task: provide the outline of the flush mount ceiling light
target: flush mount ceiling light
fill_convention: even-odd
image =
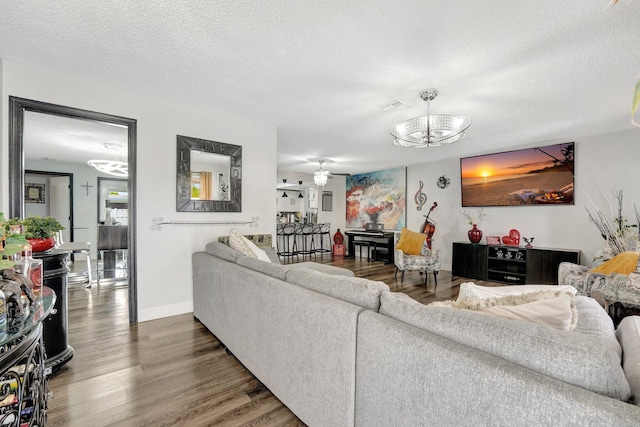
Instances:
[[[320,168],[319,170],[314,173],[314,183],[318,186],[323,186],[327,183],[329,171],[327,171],[323,170],[322,165],[323,167],[324,160],[319,160]]]
[[[465,130],[471,125],[471,118],[464,116],[436,115],[430,115],[430,102],[437,97],[438,93],[437,89],[427,89],[420,93],[420,98],[427,102],[427,115],[414,118],[392,125],[389,130],[390,134],[394,137],[394,145],[405,147],[420,147],[437,146],[455,142],[465,137]]]
[[[99,171],[113,176],[122,177],[128,177],[128,162],[120,160],[107,160],[102,159],[98,160],[90,160],[86,163]],[[117,152],[116,157],[123,158],[120,154],[122,151],[122,145],[107,143],[103,146],[108,150],[112,150]]]

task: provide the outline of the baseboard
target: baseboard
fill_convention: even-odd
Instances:
[[[138,315],[138,321],[141,322],[173,316],[193,312],[193,302],[189,301],[186,302],[147,309],[139,310]]]

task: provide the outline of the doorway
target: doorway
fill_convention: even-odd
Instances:
[[[38,113],[66,118],[77,119],[90,122],[112,124],[126,129],[128,173],[127,181],[129,230],[128,235],[128,261],[127,265],[129,281],[128,291],[129,295],[129,323],[137,323],[137,283],[136,228],[136,126],[137,120],[112,115],[10,96],[9,101],[9,182],[10,197],[9,204],[11,217],[24,217],[26,212],[25,205],[25,143],[24,139],[25,129],[25,116],[30,113]]]

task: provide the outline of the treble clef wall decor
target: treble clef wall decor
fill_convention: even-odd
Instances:
[[[427,200],[427,198],[426,194],[422,192],[423,186],[424,186],[422,181],[419,181],[419,188],[414,197],[415,202],[417,205],[417,210],[420,211]]]

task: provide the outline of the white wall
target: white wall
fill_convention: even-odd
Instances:
[[[616,133],[590,136],[575,140],[575,204],[570,206],[559,206],[541,205],[485,208],[487,215],[478,227],[483,233],[483,243],[486,235],[505,236],[511,228],[519,229],[521,236],[535,237],[533,245],[539,247],[578,249],[582,251],[581,263],[591,266],[595,252],[604,248],[604,242],[588,218],[586,207],[593,212],[596,207],[609,209],[605,197],[612,199],[612,191],[622,189],[625,203],[624,217],[635,223],[633,208],[635,202],[640,210],[640,187],[637,182],[638,162],[640,158],[640,128]],[[468,242],[467,232],[471,227],[461,212],[460,164],[457,159],[428,163],[409,167],[407,173],[407,227],[417,232],[424,219],[423,215],[435,200],[439,204],[430,217],[437,223],[435,235],[434,246],[443,251],[443,269],[451,269],[452,242],[459,241]],[[423,192],[429,198],[422,211],[417,211],[413,197],[418,189],[420,179],[424,184]],[[451,185],[444,190],[436,186],[437,178],[443,174],[451,179]],[[546,141],[541,141],[539,145],[546,145]]]
[[[273,189],[276,178],[277,133],[276,126],[248,121],[90,82],[42,72],[28,67],[4,61],[2,79],[2,172],[2,211],[8,211],[8,96],[14,96],[137,119],[137,214],[137,257],[138,315],[140,321],[148,320],[192,311],[191,253],[205,248],[206,243],[228,233],[230,226],[184,227],[163,227],[162,231],[151,231],[153,217],[168,220],[247,220],[259,218],[257,227],[239,227],[243,233],[269,233],[275,235],[275,204]],[[236,144],[243,146],[243,160],[242,213],[176,213],[176,134]]]

